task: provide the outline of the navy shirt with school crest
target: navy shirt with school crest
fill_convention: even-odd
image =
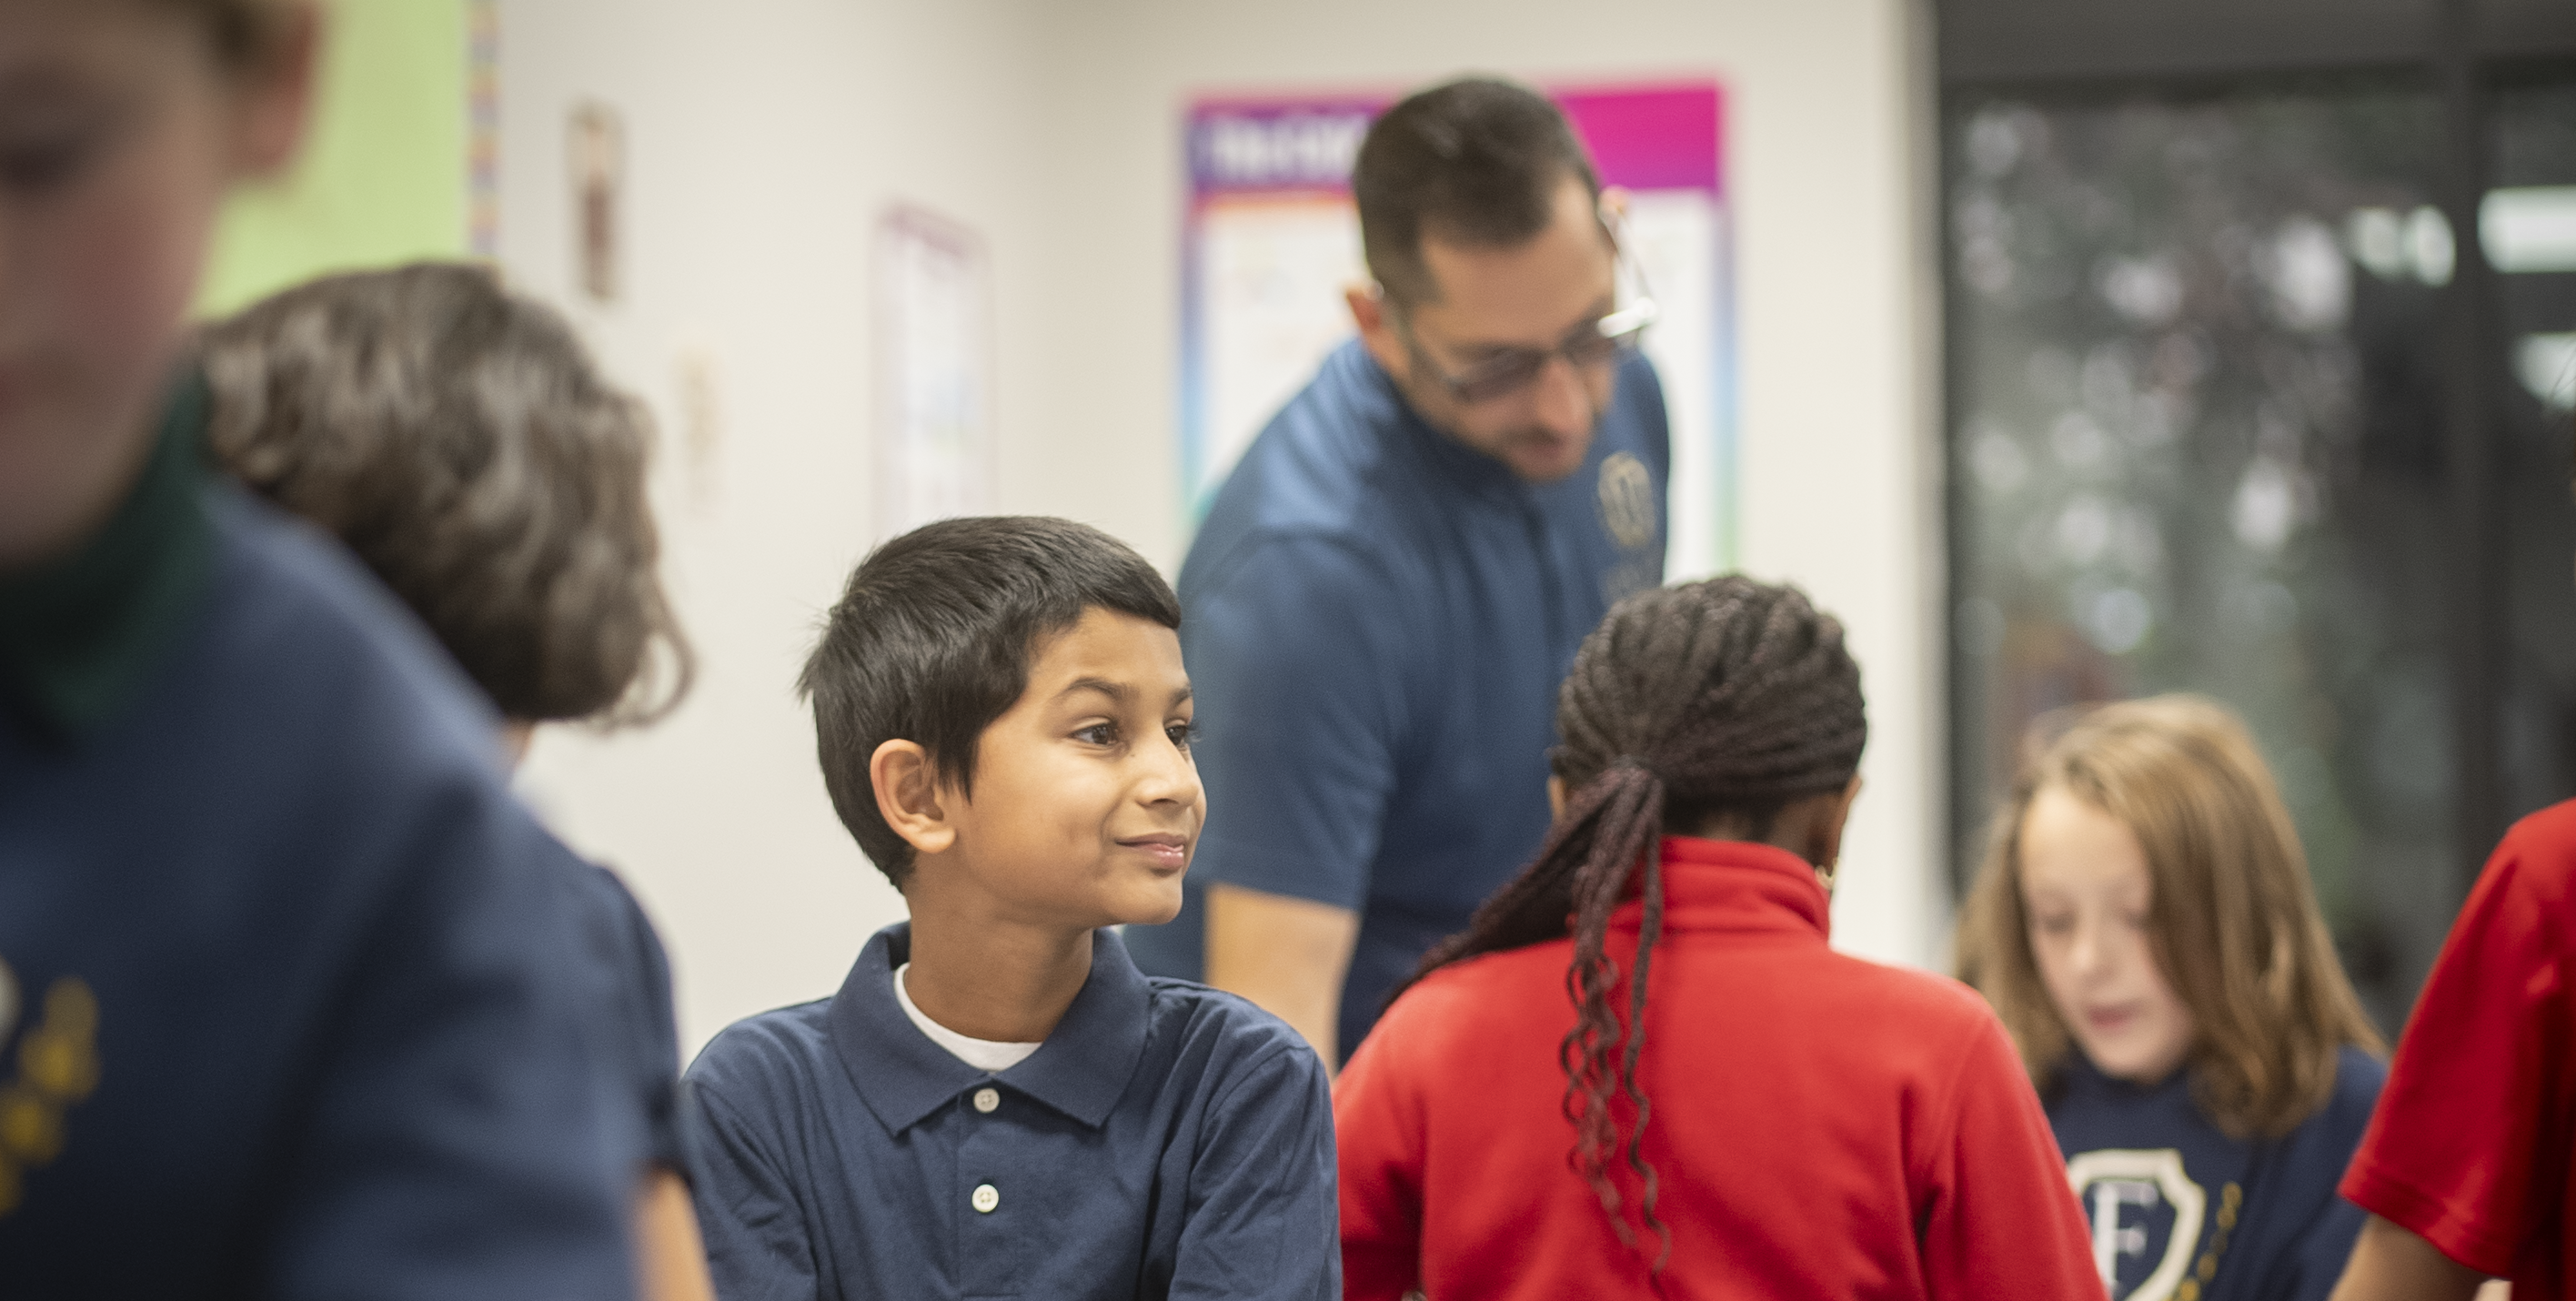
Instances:
[[[898,1004],[892,980],[912,951],[908,922],[870,938],[837,996],[748,1017],[714,1038],[687,1072],[703,1162],[696,1200],[717,1292],[729,1301],[860,1301],[864,1298],[1047,1298],[1051,1301],[1331,1301],[1342,1296],[1331,1103],[1314,1051],[1281,1022],[1231,994],[1140,974],[1114,931],[1094,932],[1091,975],[1036,1053],[997,1074],[969,1065],[929,1039]]]
[[[1175,922],[1127,932],[1142,968],[1191,980],[1202,974],[1203,886],[1212,881],[1349,908],[1362,918],[1338,1017],[1344,1058],[1373,1024],[1394,984],[1534,854],[1551,818],[1544,793],[1557,690],[1580,644],[1617,599],[1662,582],[1670,453],[1665,406],[1653,367],[1641,354],[1624,362],[1582,468],[1556,484],[1536,485],[1422,422],[1364,346],[1345,344],[1255,440],[1214,500],[1181,572],[1182,641],[1203,734],[1194,749],[1210,812]]]
[[[633,1296],[626,1223],[643,1128],[590,1032],[591,987],[560,886],[580,865],[514,803],[498,771],[495,721],[418,627],[337,548],[206,475],[201,458],[204,393],[185,385],[138,488],[100,533],[56,565],[0,579],[0,1296],[606,1300]]]
[[[2365,1217],[2361,1209],[2339,1198],[2336,1187],[2368,1123],[2386,1072],[2385,1065],[2358,1048],[2344,1047],[2338,1055],[2336,1083],[2325,1106],[2278,1140],[2229,1138],[2193,1101],[2186,1071],[2151,1089],[2108,1078],[2074,1052],[2046,1109],[2092,1232],[2096,1263],[2114,1301],[2324,1301],[2339,1278]]]

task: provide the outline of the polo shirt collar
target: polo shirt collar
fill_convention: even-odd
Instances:
[[[1672,836],[1661,840],[1664,898],[1663,926],[1667,932],[1723,932],[1741,936],[1766,936],[1794,942],[1824,945],[1830,934],[1830,899],[1809,863],[1792,852],[1767,844]],[[1633,897],[1613,911],[1612,927],[1634,932],[1642,923],[1642,905]]]
[[[1091,972],[1064,1015],[1036,1053],[996,1076],[965,1063],[931,1041],[904,1015],[891,987],[895,968],[909,960],[909,922],[889,926],[869,939],[826,1016],[834,1049],[862,1100],[890,1134],[897,1134],[929,1117],[969,1087],[994,1079],[1091,1128],[1105,1124],[1140,1063],[1147,1035],[1150,992],[1116,932],[1094,931]]]
[[[203,499],[208,479],[205,434],[211,403],[203,375],[193,365],[178,379],[145,465],[127,496],[101,529],[66,555],[33,570],[0,578],[0,701],[48,741],[76,745],[110,720],[141,686],[178,634],[213,577],[214,533]]]

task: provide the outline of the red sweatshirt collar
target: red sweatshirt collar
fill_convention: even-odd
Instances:
[[[1829,898],[1810,864],[1791,852],[1771,845],[1667,836],[1661,842],[1665,904],[1662,923],[1667,934],[1687,931],[1771,934],[1823,944],[1830,936]],[[1612,928],[1633,932],[1641,926],[1642,902],[1624,902],[1612,916]]]

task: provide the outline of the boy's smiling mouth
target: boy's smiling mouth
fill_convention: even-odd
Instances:
[[[1188,838],[1178,833],[1153,833],[1145,835],[1119,839],[1116,844],[1141,851],[1159,868],[1176,871],[1186,867],[1189,851]]]

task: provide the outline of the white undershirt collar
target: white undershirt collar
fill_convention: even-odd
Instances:
[[[973,1067],[991,1073],[999,1073],[1022,1062],[1042,1046],[1041,1042],[1015,1043],[969,1038],[939,1024],[920,1011],[910,998],[904,984],[904,974],[909,968],[909,962],[897,966],[893,974],[894,991],[903,1012],[926,1037],[953,1056]]]

